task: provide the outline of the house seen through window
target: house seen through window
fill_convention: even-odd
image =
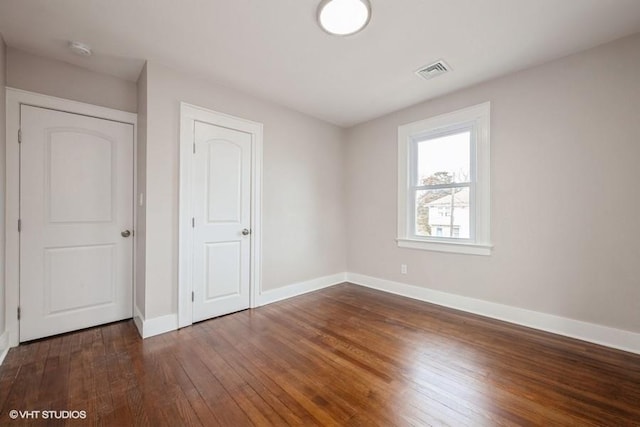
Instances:
[[[470,235],[470,190],[471,182],[470,147],[471,130],[466,130],[452,134],[416,141],[415,157],[417,176],[414,190],[415,194],[415,235],[420,236],[432,236],[469,239]]]

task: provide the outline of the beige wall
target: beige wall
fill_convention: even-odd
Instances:
[[[144,318],[146,312],[145,308],[146,252],[146,204],[145,200],[146,192],[146,158],[147,152],[146,148],[147,142],[147,101],[148,97],[147,88],[147,69],[145,64],[137,82],[137,147],[136,157],[137,169],[136,222],[135,237],[136,235],[136,252],[135,256],[136,260],[135,303],[140,313]],[[142,193],[143,203],[141,207],[138,202]]]
[[[348,130],[346,174],[347,191],[348,271],[636,332],[640,332],[640,223],[637,219],[640,208],[640,169],[637,164],[640,157],[640,34],[538,67],[504,77],[428,102],[417,105]],[[397,129],[399,125],[480,103],[491,101],[492,238],[495,248],[491,257],[439,253],[397,248],[396,243],[396,171]],[[408,264],[408,275],[400,275],[400,263]]]
[[[177,312],[178,222],[178,154],[180,101],[185,102],[259,122],[264,123],[262,284],[266,290],[345,271],[345,260],[343,184],[343,134],[342,129],[310,117],[224,87],[198,80],[152,62],[147,62],[147,114],[148,126],[146,162],[147,176],[146,237],[146,319]]]
[[[124,80],[111,76],[90,71],[67,63],[38,56],[13,48],[7,48],[7,86],[53,96],[136,113],[137,108],[136,93],[136,83]]]
[[[5,260],[4,256],[5,250],[5,169],[6,141],[6,93],[5,89],[6,83],[6,46],[0,33],[0,336],[5,330]],[[3,348],[0,348],[0,352],[2,352]]]

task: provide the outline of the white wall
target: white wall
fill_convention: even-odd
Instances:
[[[136,83],[120,79],[109,75],[94,72],[67,63],[38,56],[11,47],[7,48],[7,85],[14,88],[26,90],[43,94],[136,113],[137,108],[136,93]]]
[[[136,306],[141,315],[145,316],[145,307],[146,261],[146,190],[147,120],[147,101],[148,97],[147,88],[147,70],[146,63],[140,74],[137,84],[137,144],[136,161],[137,165],[136,188],[137,192],[136,199],[137,206],[136,215],[136,227],[135,231],[136,247],[135,260],[136,258],[136,276],[134,293]],[[139,203],[138,204],[141,193],[143,202],[141,207]]]
[[[5,231],[4,227],[5,219],[5,166],[6,144],[6,93],[5,89],[6,83],[6,46],[0,33],[0,337],[5,331]],[[4,349],[1,341],[0,344],[0,355]]]
[[[264,291],[306,280],[346,271],[344,229],[343,168],[343,132],[340,128],[302,114],[227,88],[191,77],[150,61],[147,65],[147,151],[146,155],[147,183],[146,228],[146,319],[177,313],[178,267],[178,153],[180,105],[181,101],[259,122],[264,124],[263,192],[263,239],[262,282]]]
[[[640,157],[640,35],[635,35],[597,48],[492,81],[408,108],[350,129],[347,133],[346,194],[347,198],[348,270],[352,272],[640,333],[640,222],[637,218],[640,207],[640,169],[637,164]],[[431,252],[398,248],[396,244],[396,171],[397,129],[399,125],[480,103],[491,101],[492,240],[496,248],[490,257]],[[614,232],[601,224],[617,217]],[[400,275],[400,263],[408,264],[408,275]]]

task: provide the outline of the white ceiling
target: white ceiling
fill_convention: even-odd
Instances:
[[[330,36],[317,26],[315,18],[317,0],[0,0],[0,32],[9,46],[135,81],[145,58],[261,97],[342,126],[350,126],[418,102],[503,74],[528,67],[640,31],[640,0],[371,0],[373,13],[370,25],[357,35],[342,38]],[[444,59],[454,70],[427,82],[412,74],[416,69],[438,59]],[[66,48],[69,39],[91,44],[95,54],[89,58],[74,56]]]

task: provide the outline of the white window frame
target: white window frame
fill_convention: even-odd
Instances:
[[[481,104],[404,125],[398,127],[398,197],[397,204],[398,214],[397,243],[399,247],[445,252],[479,255],[490,255],[492,247],[490,240],[490,102]],[[417,236],[415,232],[415,209],[414,182],[417,171],[415,158],[417,154],[416,146],[419,141],[440,136],[459,132],[467,129],[471,130],[471,146],[470,155],[471,159],[470,200],[470,239],[429,236],[427,237]]]

